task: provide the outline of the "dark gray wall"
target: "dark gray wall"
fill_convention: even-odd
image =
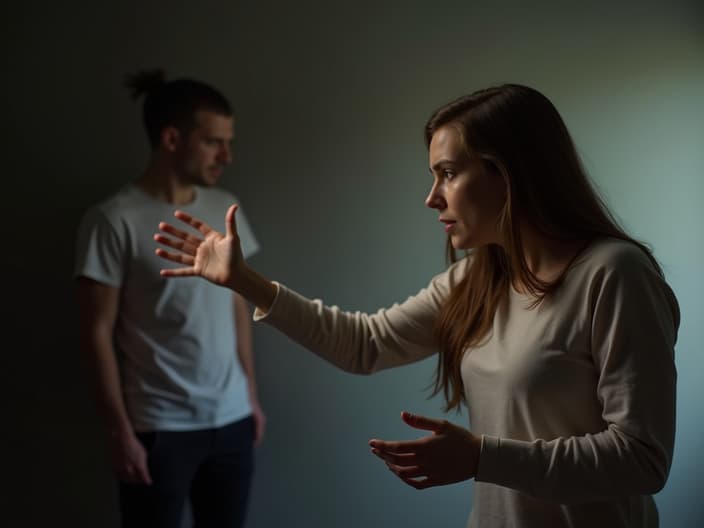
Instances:
[[[116,526],[114,486],[106,466],[101,433],[77,355],[71,274],[73,235],[83,209],[114,190],[142,170],[147,152],[138,109],[121,86],[124,74],[143,67],[161,66],[174,75],[202,78],[224,89],[234,104],[237,121],[236,161],[223,183],[239,195],[264,249],[252,262],[266,274],[306,293],[350,309],[373,310],[412,295],[443,267],[443,234],[422,201],[430,185],[421,128],[432,109],[456,96],[496,82],[521,82],[542,90],[557,104],[573,133],[589,170],[611,205],[634,234],[653,245],[680,300],[683,314],[677,360],[680,374],[677,447],[670,482],[657,497],[664,527],[697,526],[704,521],[701,411],[704,284],[701,278],[704,181],[704,12],[701,1],[549,3],[527,8],[516,2],[118,2],[107,5],[85,1],[12,7],[3,21],[4,167],[8,184],[3,225],[7,294],[4,305],[8,336],[20,344],[3,346],[3,439],[6,473],[0,520],[5,526]],[[426,399],[435,364],[433,360],[366,378],[343,374],[262,325],[255,329],[261,396],[269,418],[268,438],[258,452],[249,527],[462,526],[471,507],[470,482],[421,492],[405,487],[367,452],[369,437],[408,438],[414,434],[401,424],[398,413],[404,409],[442,417],[440,399]],[[463,424],[465,415],[448,417]]]

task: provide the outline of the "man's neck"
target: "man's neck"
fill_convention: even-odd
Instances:
[[[155,159],[152,159],[141,177],[136,181],[136,185],[145,192],[157,200],[176,205],[183,205],[191,203],[195,198],[195,186],[191,184],[184,184],[177,173],[172,169]]]

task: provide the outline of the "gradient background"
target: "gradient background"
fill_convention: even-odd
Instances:
[[[73,240],[78,219],[86,207],[114,191],[142,171],[148,152],[139,110],[122,86],[123,75],[141,68],[164,67],[171,76],[189,76],[213,83],[231,98],[237,118],[236,160],[222,183],[237,193],[264,249],[251,262],[265,274],[305,293],[349,309],[373,310],[412,295],[444,267],[442,228],[422,203],[431,183],[421,129],[432,110],[453,98],[493,83],[518,82],[539,88],[555,103],[571,130],[588,170],[614,211],[632,233],[653,246],[681,303],[682,324],[676,353],[679,374],[677,447],[669,483],[657,497],[663,528],[704,526],[703,386],[704,300],[704,236],[704,5],[701,1],[545,2],[528,7],[525,2],[283,2],[92,2],[84,0],[4,7],[2,26],[5,195],[3,218],[6,344],[2,347],[3,469],[0,522],[4,526],[117,527],[114,487],[106,462],[102,433],[79,360],[71,275]],[[369,437],[400,439],[417,436],[400,422],[401,409],[442,418],[440,398],[428,399],[435,359],[365,378],[339,372],[262,324],[255,331],[261,400],[269,417],[268,437],[259,450],[248,527],[389,527],[463,526],[471,507],[471,482],[419,492],[400,483],[367,449]],[[447,418],[464,425],[467,416],[451,414]]]

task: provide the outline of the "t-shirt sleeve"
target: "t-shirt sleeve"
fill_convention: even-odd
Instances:
[[[237,209],[236,216],[237,232],[240,238],[240,240],[243,256],[246,259],[250,258],[259,252],[260,246],[255,236],[247,218],[244,212],[241,208]]]
[[[605,430],[592,434],[529,442],[488,436],[483,437],[477,480],[513,488],[531,495],[562,503],[579,503],[625,496],[654,494],[664,486],[668,475],[674,446],[676,378],[674,349],[679,321],[679,311],[674,294],[642,254],[637,256],[632,253],[621,256],[616,264],[598,275],[587,295],[592,305],[591,350],[598,377],[597,396],[602,405]]]
[[[100,210],[94,208],[85,213],[77,231],[73,277],[77,278],[83,276],[111,286],[118,287],[122,284],[124,271],[125,255],[122,242],[115,228]]]

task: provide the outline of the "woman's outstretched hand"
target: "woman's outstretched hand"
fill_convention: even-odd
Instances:
[[[226,234],[222,234],[201,220],[178,210],[173,214],[180,220],[199,231],[202,237],[181,230],[164,221],[159,224],[160,233],[154,234],[154,241],[178,251],[174,252],[158,248],[154,251],[159,257],[184,265],[179,268],[161,269],[161,275],[167,277],[200,276],[218,285],[234,289],[238,275],[245,266],[236,227],[235,215],[238,205],[231,205],[226,214]]]
[[[404,422],[417,429],[432,431],[432,435],[410,441],[386,441],[375,439],[368,441],[373,454],[384,460],[388,468],[407,484],[417,489],[424,489],[430,487],[454,483],[470,479],[476,475],[481,447],[481,439],[466,429],[455,425],[445,420],[438,420],[403,412],[401,416]]]

